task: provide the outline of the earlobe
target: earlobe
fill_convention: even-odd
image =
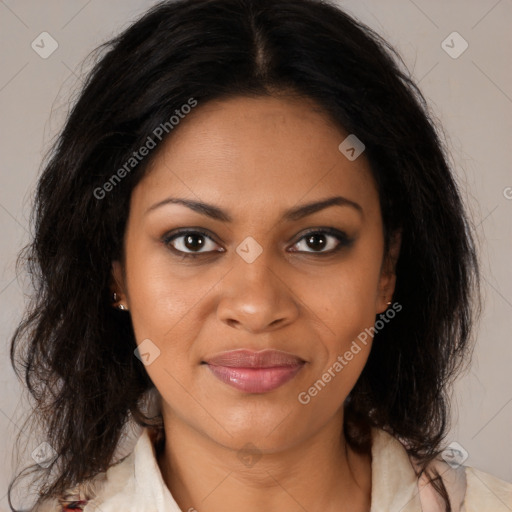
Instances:
[[[117,260],[112,262],[111,290],[112,296],[112,305],[118,309],[124,311],[128,310],[126,297],[125,286],[124,272],[120,261]]]

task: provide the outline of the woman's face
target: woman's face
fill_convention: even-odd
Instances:
[[[313,435],[334,418],[341,418],[343,403],[365,365],[372,342],[352,344],[365,329],[373,327],[376,315],[386,309],[394,288],[393,262],[383,255],[383,228],[377,190],[364,154],[351,161],[338,147],[348,134],[339,130],[313,103],[305,100],[263,97],[231,99],[199,105],[180,124],[156,158],[149,172],[133,191],[125,236],[125,267],[114,261],[114,274],[122,300],[128,307],[146,370],[161,395],[164,420],[186,426],[224,446],[237,448],[250,441],[261,450],[285,449]]]

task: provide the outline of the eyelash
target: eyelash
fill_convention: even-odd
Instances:
[[[310,230],[302,235],[293,245],[297,245],[301,241],[307,237],[314,234],[327,235],[334,237],[339,243],[335,248],[328,251],[291,251],[297,253],[305,252],[307,254],[313,254],[322,256],[334,254],[343,248],[351,246],[355,239],[349,237],[343,232],[333,228],[316,228]],[[185,252],[173,247],[171,242],[186,235],[200,235],[216,243],[210,235],[205,231],[194,229],[185,229],[164,235],[162,242],[171,249],[174,253],[178,254],[183,258],[196,258],[202,256],[211,254],[211,251],[201,252]]]

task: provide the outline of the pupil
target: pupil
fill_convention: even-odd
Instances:
[[[319,250],[324,248],[326,244],[324,235],[318,234],[313,234],[315,235],[310,235],[307,239],[307,244],[312,248],[316,250]]]
[[[204,244],[204,242],[201,235],[188,235],[185,240],[185,245],[188,249],[193,250],[200,249]],[[193,242],[195,241],[196,243]]]

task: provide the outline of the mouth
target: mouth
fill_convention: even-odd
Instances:
[[[265,350],[257,352],[241,349],[221,353],[203,362],[215,377],[234,388],[247,393],[264,393],[276,389],[292,379],[305,366],[305,361],[297,356],[285,352],[274,350]]]

